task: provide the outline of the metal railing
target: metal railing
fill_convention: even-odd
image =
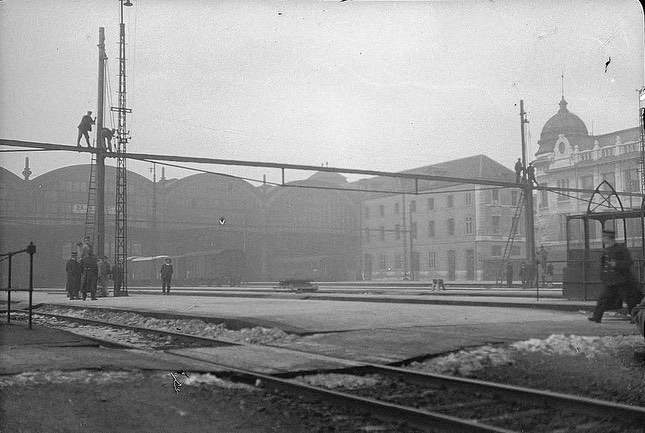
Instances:
[[[0,288],[0,291],[5,291],[8,293],[7,298],[7,323],[11,323],[11,291],[29,291],[29,310],[28,317],[29,329],[32,329],[32,307],[33,285],[33,256],[36,251],[36,247],[31,241],[30,244],[23,250],[0,254],[0,260],[8,260],[8,274],[7,287],[3,288]],[[23,253],[29,254],[29,283],[27,289],[16,289],[12,287],[12,259],[14,255],[22,254]]]

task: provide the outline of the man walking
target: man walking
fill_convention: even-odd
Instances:
[[[85,137],[88,149],[90,146],[89,133],[92,129],[92,125],[95,124],[95,120],[91,116],[93,111],[88,111],[86,115],[83,116],[80,123],[78,126],[77,147],[81,147],[80,142],[81,138]]]
[[[607,229],[602,231],[603,253],[601,260],[601,279],[605,286],[598,300],[592,316],[587,319],[593,322],[601,323],[604,312],[614,306],[616,299],[621,299],[621,307],[624,300],[627,304],[630,313],[639,303],[644,296],[636,286],[635,281],[630,269],[633,263],[630,253],[625,244],[618,244],[615,240],[615,231]]]
[[[164,263],[161,267],[160,272],[160,276],[162,280],[162,294],[168,294],[169,296],[170,290],[170,286],[173,272],[173,268],[171,264],[171,258],[166,258]]]

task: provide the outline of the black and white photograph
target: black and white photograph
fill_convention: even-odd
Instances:
[[[0,0],[0,432],[295,432],[645,432],[645,12],[638,0],[265,0]]]

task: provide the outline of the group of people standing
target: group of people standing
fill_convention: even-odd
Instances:
[[[522,288],[530,288],[535,286],[550,287],[552,286],[552,282],[554,270],[553,264],[548,262],[548,252],[542,244],[537,252],[535,266],[529,266],[526,262],[522,262],[519,269],[518,274],[522,283]],[[506,270],[507,286],[512,288],[514,277],[514,273],[513,264],[509,261],[507,264]]]
[[[106,256],[98,258],[94,253],[90,236],[86,236],[83,242],[79,242],[76,246],[76,251],[72,251],[69,259],[66,264],[67,283],[66,281],[67,298],[72,299],[81,299],[85,300],[89,291],[92,300],[97,299],[97,294],[100,298],[108,296],[108,283],[109,279],[113,278],[113,271]]]

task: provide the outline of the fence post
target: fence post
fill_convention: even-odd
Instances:
[[[36,246],[31,241],[26,250],[30,255],[29,274],[29,329],[32,329],[32,305],[33,283],[33,256],[36,251]]]

